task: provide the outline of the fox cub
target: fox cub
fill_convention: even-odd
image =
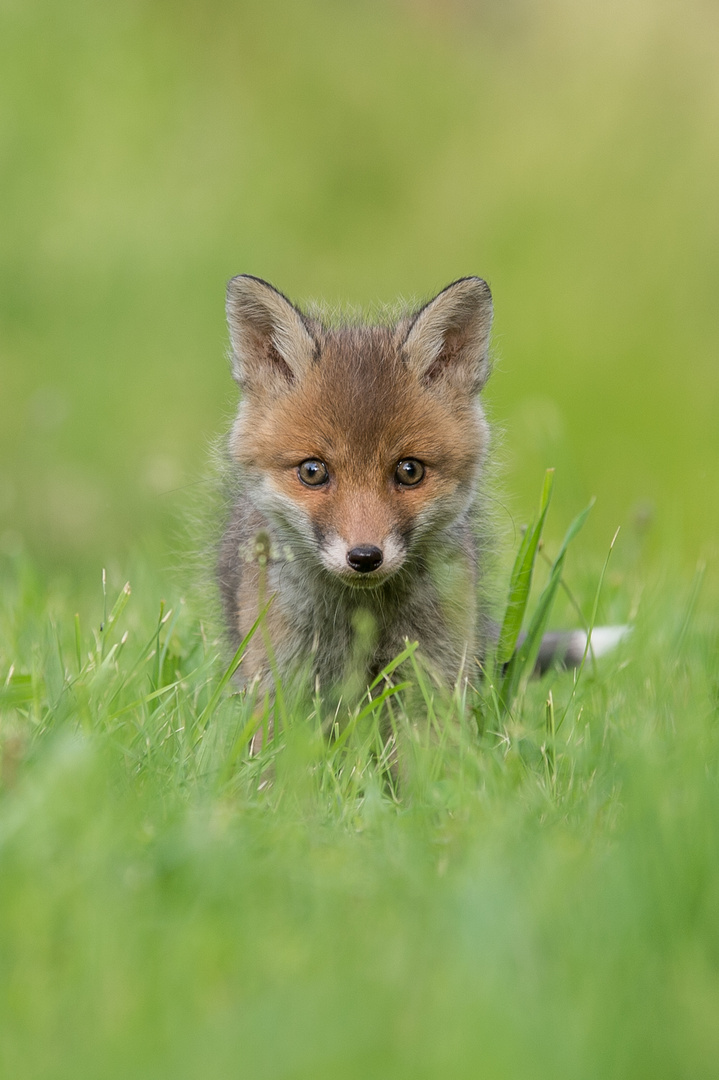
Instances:
[[[479,398],[488,376],[492,301],[489,286],[477,276],[456,280],[425,305],[391,325],[328,325],[302,312],[270,284],[245,274],[230,280],[226,297],[234,376],[243,394],[229,442],[233,506],[220,551],[218,575],[226,622],[236,647],[265,609],[263,632],[254,633],[239,670],[244,683],[269,691],[276,675],[327,691],[342,685],[359,649],[365,686],[403,649],[405,640],[418,641],[421,654],[443,683],[450,685],[463,673],[471,675],[483,653],[489,626],[480,595],[487,554],[481,492],[490,435]]]

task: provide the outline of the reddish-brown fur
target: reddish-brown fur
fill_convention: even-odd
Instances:
[[[324,531],[335,527],[351,545],[380,543],[391,527],[407,533],[425,505],[452,491],[459,484],[471,483],[483,450],[484,437],[476,413],[455,395],[433,395],[401,361],[388,330],[376,329],[322,335],[321,360],[298,385],[289,385],[287,393],[268,403],[258,396],[247,399],[246,412],[231,441],[231,454],[241,466],[260,469]],[[328,485],[315,489],[305,487],[297,480],[297,464],[306,458],[319,458],[331,467],[333,476]],[[419,458],[428,469],[421,485],[401,489],[392,481],[396,463],[403,458]]]
[[[477,278],[457,282],[419,312],[391,326],[326,326],[303,315],[266,283],[242,277],[230,282],[228,306],[236,376],[244,395],[229,447],[236,495],[220,558],[220,582],[231,636],[236,643],[249,629],[265,599],[274,596],[267,615],[267,629],[278,670],[285,679],[304,671],[326,687],[342,681],[352,649],[358,612],[370,615],[376,630],[366,670],[368,680],[401,649],[405,638],[415,639],[439,676],[451,682],[480,652],[484,618],[477,610],[477,582],[482,570],[482,523],[478,494],[487,442],[487,427],[476,395],[488,371],[487,351],[491,306],[488,287]],[[244,680],[269,687],[272,667],[265,640],[257,634],[243,663]],[[356,574],[344,555],[360,545],[381,549],[384,564],[371,574]],[[319,487],[304,486],[297,468],[309,458],[325,464],[330,479]],[[402,486],[396,478],[397,463],[410,458],[421,463],[425,473],[417,486]],[[271,553],[266,567],[256,560],[255,539],[260,534]]]

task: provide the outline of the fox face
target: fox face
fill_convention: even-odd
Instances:
[[[241,479],[252,489],[254,505],[272,524],[287,556],[354,589],[376,589],[421,559],[435,535],[466,515],[472,500],[489,436],[477,395],[488,375],[488,345],[492,311],[490,290],[480,278],[467,278],[454,283],[417,312],[393,326],[345,326],[334,330],[303,314],[269,284],[247,275],[228,283],[227,311],[232,343],[233,373],[244,395],[229,446]]]

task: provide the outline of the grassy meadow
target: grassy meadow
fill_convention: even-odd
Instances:
[[[719,1071],[719,644],[717,560],[719,202],[719,18],[705,0],[602,4],[410,0],[290,3],[3,0],[0,20],[0,1076],[27,1077],[261,1077],[715,1078]],[[224,281],[238,271],[269,278],[294,299],[367,307],[427,295],[468,272],[486,276],[495,295],[495,369],[485,395],[496,432],[495,524],[503,545],[496,595],[506,596],[511,562],[549,466],[556,477],[530,615],[571,519],[596,496],[587,524],[570,545],[553,623],[632,623],[633,632],[612,655],[529,683],[502,709],[487,685],[443,694],[408,657],[406,686],[379,703],[347,704],[337,739],[324,701],[290,702],[280,736],[256,759],[246,752],[258,704],[233,693],[211,585],[211,561],[196,538],[215,528],[210,447],[227,426],[236,400],[226,361]],[[395,732],[401,765],[389,769],[381,734]]]

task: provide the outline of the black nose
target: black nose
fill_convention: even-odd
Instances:
[[[365,547],[356,547],[350,550],[347,555],[347,561],[353,570],[363,573],[371,572],[379,568],[383,560],[383,553],[377,546],[367,546]]]

